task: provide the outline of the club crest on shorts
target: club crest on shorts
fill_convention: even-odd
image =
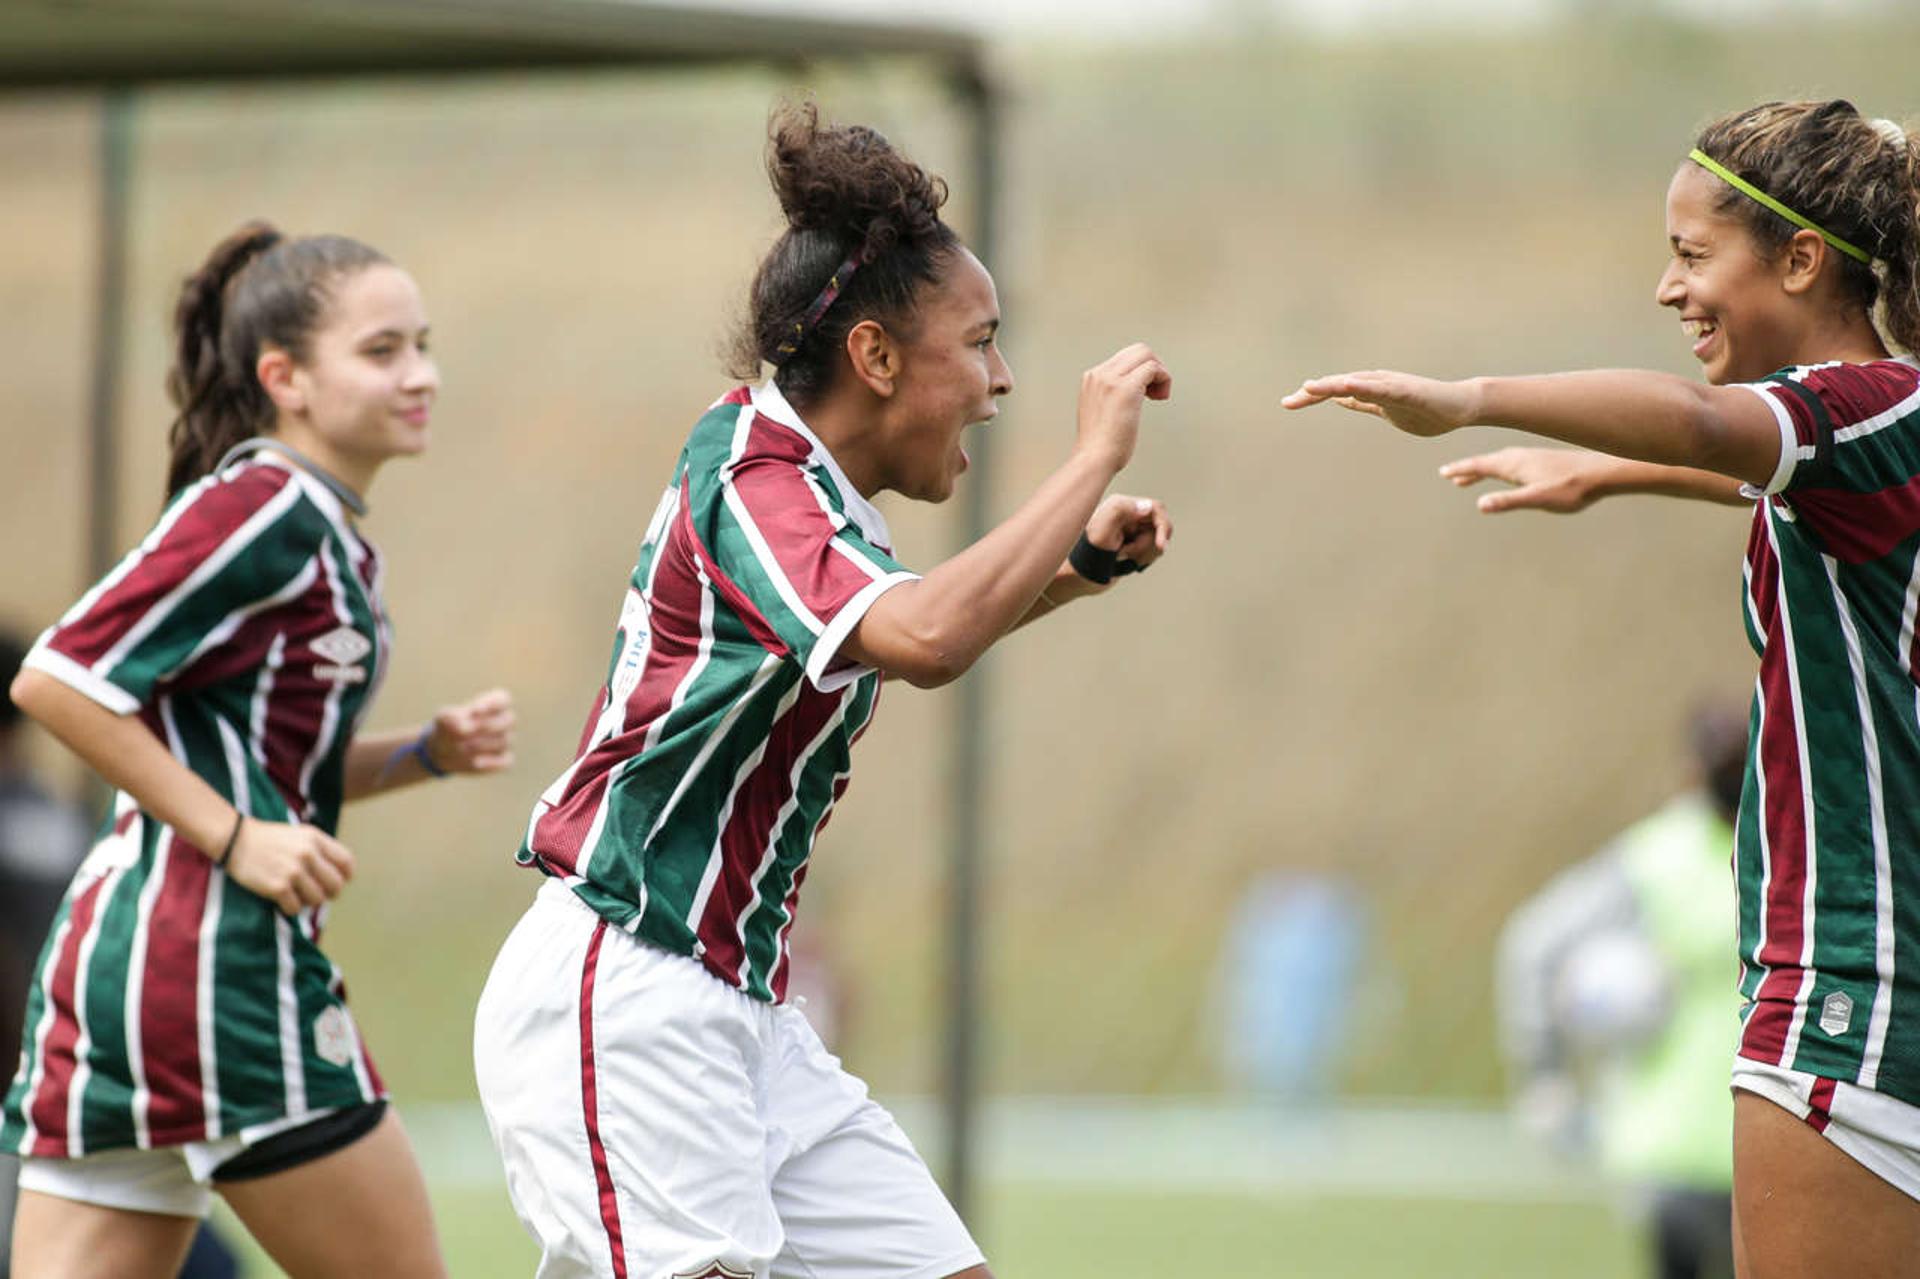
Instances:
[[[367,680],[367,671],[357,664],[373,650],[372,641],[350,626],[342,625],[311,642],[311,650],[327,661],[314,667],[317,678],[333,680],[338,683],[357,684]]]
[[[1833,992],[1823,1002],[1818,1023],[1821,1030],[1830,1036],[1839,1036],[1846,1032],[1850,1024],[1853,1007],[1853,1000],[1845,992]]]
[[[675,1273],[669,1279],[755,1279],[751,1272],[732,1268],[718,1260],[703,1268]]]
[[[355,1047],[355,1037],[351,1023],[343,1008],[331,1004],[316,1017],[313,1026],[315,1050],[322,1059],[335,1066],[346,1066],[352,1061]]]

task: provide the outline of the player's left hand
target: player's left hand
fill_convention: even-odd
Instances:
[[[425,747],[434,765],[447,773],[483,774],[501,771],[513,764],[512,741],[515,719],[510,692],[496,688],[479,694],[465,702],[440,709],[434,716]]]
[[[1094,547],[1117,551],[1121,559],[1144,569],[1165,554],[1173,534],[1171,517],[1164,504],[1154,499],[1111,493],[1097,506],[1086,528],[1086,537]]]
[[[1477,385],[1472,381],[1448,382],[1385,370],[1373,370],[1310,379],[1281,401],[1283,408],[1298,409],[1331,400],[1348,409],[1381,417],[1405,433],[1423,437],[1437,436],[1475,422],[1480,411]]]

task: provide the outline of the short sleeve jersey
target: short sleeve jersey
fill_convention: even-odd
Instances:
[[[68,888],[42,951],[27,1002],[22,1059],[0,1114],[0,1148],[34,1156],[75,1157],[102,1149],[177,1145],[378,1098],[383,1088],[347,1011],[339,972],[320,950],[321,910],[291,918],[228,878],[209,856],[118,792],[108,819]],[[356,532],[330,483],[277,453],[251,451],[178,494],[148,537],[37,641],[25,662],[118,714],[138,716],[178,759],[245,814],[334,830],[342,801],[345,750],[385,668],[390,633],[380,593],[381,561]]]
[[[1920,1105],[1920,655],[1915,646],[1916,599],[1920,599],[1920,366],[1906,359],[1790,367],[1748,387],[1769,406],[1782,433],[1781,463],[1756,504],[1745,567],[1745,621],[1761,663],[1751,715],[1750,770],[1735,835],[1742,990],[1747,998],[1739,1047],[1741,1056],[1871,1088]]]
[[[841,657],[840,648],[877,598],[914,576],[893,559],[885,523],[772,384],[727,394],[696,423],[646,532],[622,607],[606,672],[572,764],[536,802],[518,860],[561,878],[602,917],[663,949],[698,958],[712,974],[759,1000],[779,1002],[787,990],[786,942],[815,840],[848,781],[852,745],[872,720],[881,676]]]

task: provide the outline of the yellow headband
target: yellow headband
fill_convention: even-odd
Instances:
[[[1690,152],[1689,158],[1745,195],[1802,228],[1816,232],[1834,248],[1863,263],[1871,264],[1872,255],[1853,244],[1828,231],[1759,189],[1696,148]]]

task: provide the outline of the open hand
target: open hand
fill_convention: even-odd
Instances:
[[[1405,433],[1423,437],[1436,436],[1475,422],[1478,411],[1478,395],[1473,382],[1448,382],[1385,370],[1371,370],[1310,379],[1281,401],[1283,408],[1298,409],[1331,400],[1348,409],[1381,417]]]
[[[1597,497],[1592,478],[1617,460],[1586,450],[1532,447],[1513,447],[1457,460],[1440,467],[1440,474],[1458,487],[1467,487],[1485,479],[1497,479],[1515,487],[1483,494],[1477,500],[1478,509],[1485,513],[1530,509],[1559,513],[1574,513],[1585,509]]]

